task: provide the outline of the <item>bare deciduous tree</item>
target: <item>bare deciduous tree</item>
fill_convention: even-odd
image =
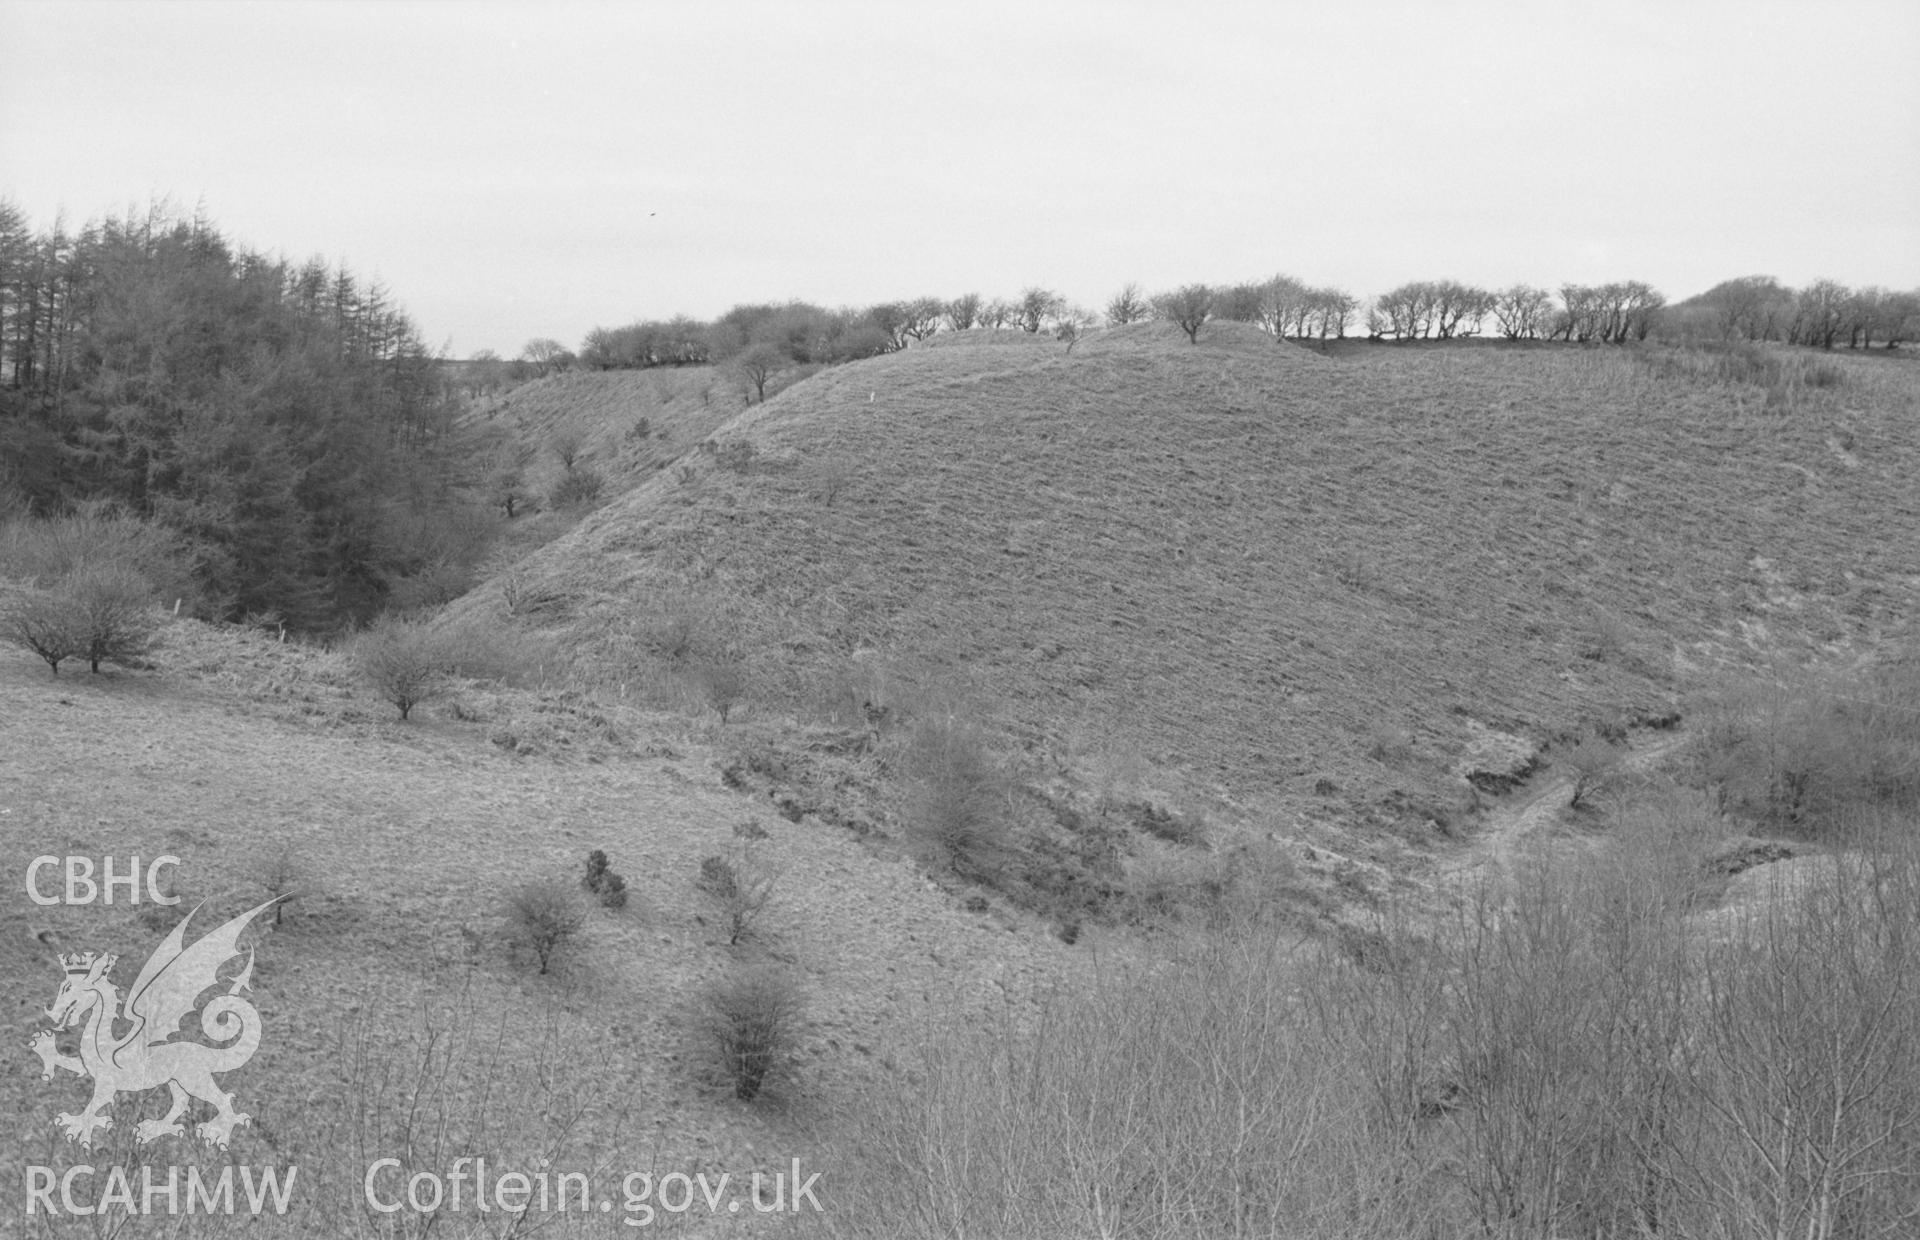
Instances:
[[[353,644],[353,656],[361,672],[380,696],[396,707],[402,721],[409,719],[411,708],[442,693],[446,685],[447,645],[437,633],[423,623],[386,618],[359,636]]]
[[[1310,333],[1322,340],[1344,338],[1357,306],[1357,301],[1352,295],[1338,288],[1327,287],[1311,289],[1306,301],[1306,325]]]
[[[946,304],[936,298],[924,297],[903,304],[900,329],[902,336],[918,343],[937,330],[942,317],[946,312]]]
[[[1277,338],[1303,335],[1308,289],[1299,279],[1285,275],[1276,275],[1261,285],[1255,321],[1265,330]]]
[[[1503,334],[1508,340],[1537,339],[1548,329],[1553,308],[1553,296],[1548,290],[1524,284],[1515,284],[1493,295],[1491,311]]]
[[[949,329],[953,331],[966,331],[974,327],[979,321],[982,308],[982,297],[976,293],[968,293],[954,299],[946,304],[944,312]]]
[[[1038,334],[1046,324],[1057,316],[1064,304],[1059,294],[1044,288],[1033,286],[1024,290],[1013,312],[1014,321],[1020,329],[1032,334]]]
[[[789,363],[788,355],[776,345],[768,342],[758,342],[748,346],[729,363],[741,380],[752,388],[755,398],[763,404],[766,398],[765,388],[771,377]]]
[[[1129,282],[1107,304],[1105,310],[1106,319],[1112,325],[1121,326],[1150,319],[1152,312],[1148,299],[1137,282]]]
[[[1213,318],[1221,320],[1259,324],[1263,285],[1255,281],[1214,287]]]
[[[1153,301],[1158,317],[1175,323],[1188,335],[1190,344],[1197,344],[1198,332],[1211,316],[1214,297],[1211,287],[1202,283],[1192,283],[1158,296]]]
[[[507,519],[511,520],[517,515],[516,508],[528,498],[529,491],[526,479],[523,452],[499,448],[484,459],[484,489],[490,503],[501,506]]]
[[[1891,294],[1882,307],[1880,332],[1884,348],[1891,349],[1920,335],[1920,288],[1914,291]]]
[[[1434,332],[1441,339],[1450,339],[1456,336],[1477,334],[1480,322],[1491,307],[1492,295],[1482,289],[1456,281],[1433,281],[1427,286]]]
[[[1066,343],[1070,353],[1073,346],[1091,330],[1099,325],[1100,317],[1085,308],[1068,304],[1062,307],[1055,317],[1054,335]]]
[[[570,355],[567,349],[558,341],[548,338],[536,338],[528,341],[521,351],[521,359],[535,367],[538,373],[543,375],[562,366]]]
[[[1795,300],[1790,338],[1791,342],[1831,349],[1845,322],[1850,291],[1837,280],[1823,278],[1815,281],[1800,292]]]
[[[1431,333],[1432,307],[1430,286],[1423,283],[1409,283],[1397,287],[1376,298],[1374,310],[1377,319],[1370,322],[1370,326],[1376,324],[1381,330],[1376,334],[1389,335],[1401,341],[1425,338]]]
[[[900,302],[881,302],[868,309],[866,316],[868,322],[885,334],[888,351],[897,351],[904,348],[908,338],[906,329],[908,310],[907,304]]]
[[[1791,310],[1794,293],[1772,276],[1756,275],[1724,281],[1696,299],[1710,309],[1713,324],[1724,337],[1757,340],[1777,339]]]
[[[49,594],[36,592],[21,594],[0,607],[0,636],[30,651],[48,663],[56,677],[60,662],[74,655],[80,644],[67,603]]]
[[[1585,342],[1597,335],[1599,328],[1599,288],[1568,283],[1560,288],[1561,310],[1555,319],[1553,334],[1563,340]]]

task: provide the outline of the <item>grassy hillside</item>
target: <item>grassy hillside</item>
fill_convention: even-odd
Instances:
[[[21,651],[0,658],[0,867],[19,885],[35,855],[113,856],[116,872],[170,853],[176,908],[127,901],[34,907],[16,885],[0,936],[0,980],[11,999],[0,1021],[9,1053],[0,1104],[9,1120],[0,1159],[17,1187],[22,1165],[136,1167],[143,1158],[217,1171],[225,1163],[301,1167],[289,1227],[264,1234],[414,1235],[415,1218],[389,1233],[359,1206],[361,1176],[372,1159],[390,1155],[442,1174],[461,1153],[593,1173],[596,1192],[619,1203],[619,1178],[632,1171],[746,1175],[815,1150],[802,1117],[859,1083],[892,1073],[929,1022],[1021,1004],[1071,956],[1042,934],[1010,934],[1007,910],[968,913],[929,888],[909,864],[767,814],[719,785],[705,748],[670,721],[636,711],[584,706],[576,695],[468,687],[402,726],[340,656],[183,620],[166,627],[151,670],[53,678]],[[221,1078],[252,1118],[224,1154],[183,1138],[136,1150],[133,1124],[166,1110],[164,1089],[120,1098],[102,1146],[89,1153],[63,1141],[50,1122],[86,1102],[86,1084],[63,1072],[49,1083],[26,1050],[64,976],[34,935],[47,931],[62,952],[116,952],[113,980],[124,992],[168,929],[203,900],[187,941],[280,891],[296,895],[281,920],[247,935],[253,992],[267,1029],[255,1058]],[[752,1110],[736,1101],[697,1033],[704,987],[735,969],[772,965],[799,986],[804,1022],[795,1073]],[[626,876],[631,899],[620,911],[594,907],[578,939],[542,975],[511,929],[506,894],[532,877],[575,882],[596,847]],[[749,820],[765,833],[754,848],[779,881],[751,936],[731,946],[715,899],[699,885],[703,857],[734,855]],[[176,1230],[168,1218],[115,1235],[253,1235],[244,1218]],[[501,734],[543,729],[551,751],[530,758]],[[91,1234],[42,1216],[25,1235]],[[40,875],[40,890],[60,892],[59,869]]]
[[[802,711],[886,696],[902,716],[934,699],[984,714],[1036,779],[1112,780],[1186,796],[1247,817],[1396,822],[1417,839],[1457,818],[1470,796],[1461,776],[1491,753],[1669,718],[1719,665],[1756,658],[1853,652],[1904,613],[1920,526],[1910,483],[1920,462],[1920,375],[1902,361],[1831,359],[1810,382],[1802,363],[1736,366],[1704,354],[1544,347],[1437,349],[1352,345],[1324,354],[1217,323],[1193,347],[1169,324],[1103,332],[1073,348],[998,332],[1025,347],[973,347],[978,333],[823,373],[740,415],[683,465],[654,477],[521,567],[552,603],[538,622],[567,636],[582,672],[612,685],[646,678],[646,627],[677,606],[746,635],[753,698]]]
[[[463,430],[477,443],[482,476],[475,479],[498,505],[498,487],[487,475],[516,468],[520,479],[514,519],[502,526],[490,560],[498,566],[513,563],[570,529],[581,513],[581,502],[556,502],[555,490],[569,472],[561,450],[574,453],[574,467],[599,478],[602,497],[630,489],[690,449],[745,407],[743,391],[713,368],[704,366],[641,371],[567,372],[546,376],[476,400],[466,414]]]
[[[617,484],[645,477],[704,438],[744,407],[743,391],[709,366],[638,371],[565,372],[533,380],[501,394],[482,398],[468,416],[472,425],[498,428],[541,456],[539,477],[550,484],[562,468],[552,457],[552,445],[564,436],[578,439],[581,462],[595,466]]]

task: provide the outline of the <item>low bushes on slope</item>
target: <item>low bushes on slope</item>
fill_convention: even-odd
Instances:
[[[1920,809],[1920,661],[1910,657],[1857,671],[1796,668],[1739,676],[1705,706],[1695,748],[1696,774],[1727,809],[1772,828],[1795,831],[1809,837],[1843,839],[1854,816],[1885,810],[1909,814]]]
[[[1061,989],[1035,1020],[946,1032],[903,1075],[840,1114],[843,1166],[830,1235],[1131,1235],[1167,1237],[1366,1237],[1696,1234],[1898,1235],[1920,1205],[1920,1187],[1909,1173],[1920,1150],[1920,942],[1908,929],[1920,912],[1920,849],[1907,845],[1846,860],[1738,917],[1717,939],[1696,933],[1706,858],[1721,825],[1682,797],[1637,808],[1605,848],[1474,891],[1451,920],[1423,934],[1388,923],[1384,951],[1356,960],[1311,946],[1266,920],[1193,939],[1172,957]]]

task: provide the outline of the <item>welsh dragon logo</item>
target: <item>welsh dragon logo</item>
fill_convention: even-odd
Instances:
[[[85,1021],[77,1057],[59,1054],[53,1030],[40,1031],[26,1045],[43,1060],[42,1080],[52,1080],[56,1067],[95,1081],[92,1099],[79,1115],[60,1113],[55,1122],[70,1141],[91,1148],[97,1130],[111,1129],[113,1121],[105,1112],[118,1093],[139,1093],[164,1084],[171,1090],[172,1106],[164,1118],[139,1122],[134,1130],[141,1145],[165,1136],[186,1136],[180,1120],[194,1097],[215,1107],[215,1118],[197,1125],[194,1132],[207,1143],[225,1150],[236,1127],[250,1122],[249,1115],[234,1110],[233,1095],[221,1089],[212,1076],[241,1067],[256,1053],[261,1037],[260,1013],[238,992],[250,988],[253,954],[225,991],[199,1007],[200,1029],[220,1046],[175,1039],[202,992],[217,984],[220,967],[241,954],[237,942],[248,923],[276,901],[268,901],[183,947],[186,928],[198,908],[181,920],[151,955],[133,983],[122,1008],[116,988],[107,978],[118,957],[88,952],[60,957],[65,976],[47,1016],[57,1031]],[[114,1034],[116,1020],[131,1026],[124,1034]]]

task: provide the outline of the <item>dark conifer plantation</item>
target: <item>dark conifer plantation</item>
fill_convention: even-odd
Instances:
[[[315,259],[302,265],[234,246],[204,217],[184,218],[160,206],[69,232],[60,222],[37,233],[13,204],[0,203],[0,498],[45,516],[84,501],[109,501],[178,532],[188,543],[205,612],[224,617],[273,612],[295,627],[316,628],[365,618],[383,607],[397,582],[478,553],[487,521],[454,485],[464,456],[435,360],[384,288]]]

